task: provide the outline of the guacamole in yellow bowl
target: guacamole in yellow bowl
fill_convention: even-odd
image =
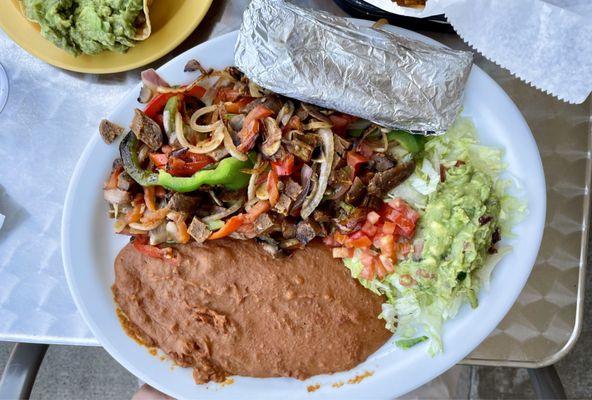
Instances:
[[[146,0],[21,0],[22,9],[28,19],[39,24],[42,36],[57,46],[74,55],[87,54],[92,55],[100,53],[106,50],[110,51],[125,52],[139,40],[147,38],[150,33],[150,25],[148,13],[148,5]]]

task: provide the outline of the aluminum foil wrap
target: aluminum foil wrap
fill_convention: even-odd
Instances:
[[[253,0],[244,15],[235,51],[235,63],[250,79],[262,87],[286,96],[367,119],[383,126],[425,133],[444,133],[453,122],[460,111],[464,89],[472,64],[472,53],[430,45],[379,29],[357,26],[345,19],[322,12],[301,8],[284,0]]]

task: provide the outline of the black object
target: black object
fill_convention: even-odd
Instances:
[[[554,399],[552,400],[566,399],[565,391],[563,386],[554,366],[550,364],[550,366],[534,369],[528,369],[531,380],[537,399]]]
[[[49,346],[47,344],[17,343],[14,347],[11,353],[0,380],[0,399],[29,399],[34,382],[38,371],[47,350]]]
[[[387,19],[390,24],[404,28],[415,30],[424,30],[449,33],[454,33],[452,26],[447,21],[444,15],[438,15],[425,18],[417,18],[402,16],[387,12],[361,0],[334,0],[339,7],[354,18],[358,18],[370,20],[377,20],[381,18]]]

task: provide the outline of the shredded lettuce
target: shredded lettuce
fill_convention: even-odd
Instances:
[[[466,248],[466,257],[470,257],[470,269],[458,275],[448,276],[455,271],[450,265],[455,260],[442,260],[443,264],[448,262],[448,270],[439,265],[435,267],[438,274],[437,286],[432,287],[418,284],[413,287],[403,287],[399,282],[400,273],[411,273],[418,263],[410,258],[400,263],[397,271],[381,281],[377,279],[370,281],[358,277],[363,267],[356,253],[353,258],[344,260],[353,277],[359,279],[362,285],[376,293],[385,295],[387,300],[379,317],[385,320],[386,327],[397,334],[399,347],[407,348],[429,339],[428,351],[432,356],[443,350],[441,335],[444,322],[454,317],[462,306],[468,302],[473,308],[478,306],[477,294],[481,287],[488,288],[491,274],[496,264],[511,250],[511,246],[501,246],[494,255],[487,254],[485,249]],[[422,218],[441,187],[440,171],[459,166],[458,161],[481,173],[482,182],[491,182],[482,189],[489,198],[484,204],[485,212],[494,213],[495,221],[503,237],[511,237],[512,228],[526,213],[526,203],[514,196],[516,182],[503,176],[506,165],[503,161],[503,152],[499,149],[479,144],[474,125],[469,118],[458,118],[446,134],[431,138],[426,141],[422,159],[409,179],[389,193],[389,198],[401,198],[419,211]],[[415,240],[424,240],[427,230],[434,236],[433,227],[422,227],[420,223]],[[470,240],[478,240],[491,232],[481,233],[478,225],[473,221],[475,229],[471,234],[476,236]],[[450,246],[458,245],[459,241],[452,240]],[[467,216],[459,215],[459,222]]]

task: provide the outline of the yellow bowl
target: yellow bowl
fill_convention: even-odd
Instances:
[[[152,35],[144,41],[137,44],[126,53],[106,52],[91,56],[85,55],[74,57],[45,39],[40,34],[40,30],[38,25],[27,20],[22,14],[17,0],[13,0],[9,3],[4,5],[0,14],[0,26],[9,37],[27,52],[52,65],[71,71],[100,74],[126,71],[143,66],[163,56],[172,50],[191,34],[202,20],[211,6],[212,0],[155,0],[150,8],[150,16],[152,24]]]

